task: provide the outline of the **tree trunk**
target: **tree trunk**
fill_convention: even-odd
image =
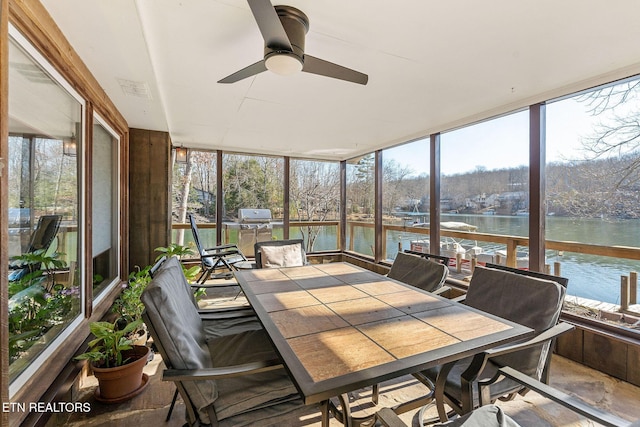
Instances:
[[[179,191],[178,197],[180,204],[177,209],[178,222],[182,224],[186,222],[188,199],[192,178],[193,160],[190,149],[187,153],[187,162]],[[184,229],[177,230],[176,243],[180,245],[184,245]]]

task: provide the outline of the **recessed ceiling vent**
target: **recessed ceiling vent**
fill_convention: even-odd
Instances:
[[[152,98],[150,90],[148,84],[145,82],[134,81],[123,79],[117,79],[117,80],[125,95],[135,97],[151,100]]]

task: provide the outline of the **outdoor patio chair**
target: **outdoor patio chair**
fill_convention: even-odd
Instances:
[[[38,220],[37,224],[30,237],[29,245],[25,253],[33,253],[40,250],[46,252],[49,248],[57,234],[58,233],[62,217],[61,215],[42,215]],[[10,264],[9,268],[12,270],[9,275],[9,281],[13,281],[18,280],[28,273],[30,267],[33,269],[39,269],[41,265],[33,266],[26,265],[23,263],[14,263]]]
[[[306,253],[304,249],[304,243],[302,239],[293,239],[289,240],[274,240],[259,242],[255,243],[254,247],[255,259],[257,268],[273,268],[301,266],[307,264]]]
[[[174,381],[185,403],[188,425],[210,424],[224,426],[273,425],[286,425],[289,420],[297,420],[318,410],[313,407],[304,405],[275,352],[266,333],[257,325],[257,329],[247,329],[224,335],[211,335],[193,303],[189,288],[179,278],[184,276],[177,260],[171,258],[158,268],[152,280],[140,297],[145,306],[143,318],[167,368],[163,373],[163,381]]]
[[[408,253],[399,252],[396,257],[387,276],[388,277],[402,282],[429,292],[437,292],[441,290],[449,272],[447,265],[424,257]]]
[[[527,389],[521,384],[497,374],[500,367],[509,366],[537,380],[546,380],[552,342],[559,335],[572,329],[571,325],[558,322],[566,290],[551,275],[541,279],[539,272],[534,278],[526,271],[511,272],[478,266],[474,271],[464,303],[475,308],[532,328],[536,335],[527,341],[488,350],[469,358],[439,366],[423,371],[415,376],[432,390],[441,422],[449,418],[444,405],[448,405],[458,414],[466,414],[474,408],[494,401],[499,398],[503,400],[525,393]]]
[[[201,260],[202,272],[196,281],[197,284],[202,284],[211,277],[229,279],[234,276],[231,272],[235,270],[234,265],[239,262],[246,262],[247,260],[236,244],[230,244],[220,245],[209,248],[205,248],[202,243],[194,215],[189,214],[189,219],[194,240]],[[214,273],[219,269],[224,269],[227,271],[220,273]]]
[[[603,426],[618,427],[640,427],[640,420],[634,422],[628,421],[588,404],[575,396],[570,395],[521,373],[510,367],[503,367],[498,370],[499,375],[506,377],[539,394]],[[520,425],[503,412],[501,408],[493,404],[487,404],[463,416],[444,423],[433,424],[433,427],[490,427],[495,426],[516,427]],[[407,427],[391,408],[383,408],[376,413],[376,418],[384,427]],[[421,409],[418,416],[420,424],[424,413]]]

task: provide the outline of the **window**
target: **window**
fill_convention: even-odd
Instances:
[[[257,241],[283,238],[282,222],[284,217],[284,159],[279,157],[259,156],[236,154],[223,154],[223,163],[224,219],[226,223],[223,231],[225,242],[238,243],[240,250],[247,256],[253,256],[254,252],[253,244]],[[271,224],[248,224],[242,225],[238,223],[241,209],[262,209],[269,210],[272,219]]]
[[[383,229],[385,236],[386,253],[383,258],[394,260],[397,252],[421,245],[428,241],[428,235],[419,233],[408,232],[406,227],[412,227],[419,231],[420,225],[429,224],[429,190],[430,142],[428,138],[392,148],[383,150],[383,187],[382,192],[383,214]]]
[[[640,143],[638,117],[640,113],[640,80],[636,78],[598,88],[579,95],[549,103],[547,107],[547,144],[546,186],[547,208],[546,228],[547,250],[553,242],[554,249],[546,252],[547,263],[560,268],[561,275],[569,278],[568,294],[589,300],[615,304],[621,304],[621,277],[640,270],[640,262],[628,258],[625,252],[611,246],[639,247],[640,212],[638,208],[640,189]],[[579,242],[569,247],[566,242]]]
[[[306,160],[290,160],[290,238],[302,238],[305,242],[307,252],[326,250],[334,250],[338,248],[338,231],[340,192],[340,176],[338,163]],[[297,226],[295,222],[303,223]]]
[[[92,168],[92,224],[93,292],[94,298],[118,278],[119,266],[119,181],[119,149],[119,140],[107,126],[102,124],[100,119],[96,117],[96,122],[93,127]]]
[[[205,247],[209,248],[216,245],[216,233],[215,224],[216,220],[217,152],[187,150],[185,159],[178,161],[174,150],[172,195],[172,223],[177,224],[189,224],[188,214],[194,214],[199,225],[199,233]],[[178,228],[174,226],[172,242],[189,247],[197,254],[191,231],[188,227],[183,226]]]
[[[347,193],[346,209],[347,217],[347,247],[349,251],[354,251],[364,255],[373,256],[375,244],[374,227],[375,181],[375,155],[372,153],[347,162],[347,181],[346,185]]]
[[[8,162],[9,190],[9,243],[12,267],[9,288],[9,314],[10,394],[14,394],[81,317],[83,304],[82,244],[81,163],[83,148],[83,102],[71,88],[33,48],[12,27],[9,48],[9,157]]]
[[[506,263],[508,244],[485,237],[470,234],[464,237],[452,236],[453,232],[477,232],[505,236],[528,236],[529,196],[529,134],[528,111],[521,111],[442,134],[441,141],[441,248],[441,254],[455,258],[457,254],[462,254],[463,263],[469,263],[473,256],[480,262]],[[515,256],[518,267],[528,268],[528,253],[526,247],[518,247]]]

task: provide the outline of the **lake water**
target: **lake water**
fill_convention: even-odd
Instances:
[[[547,263],[561,262],[561,275],[569,278],[568,294],[585,298],[616,304],[620,304],[620,275],[627,275],[632,271],[640,272],[640,261],[596,256],[565,252],[561,255],[554,251],[547,251]],[[616,220],[584,219],[549,216],[546,224],[548,240],[571,241],[602,245],[640,247],[640,220]],[[442,215],[442,221],[459,221],[478,226],[478,232],[496,234],[522,236],[528,236],[528,216],[476,215]],[[403,250],[409,249],[411,240],[421,236],[404,232],[387,232],[387,257],[394,260],[399,242]],[[357,227],[354,233],[354,248],[357,252],[369,255],[373,255],[373,229]],[[335,249],[336,241],[336,227],[326,227],[316,241],[315,250]],[[486,252],[492,252],[502,247],[478,241],[477,245],[483,247]],[[295,228],[291,228],[291,238],[297,237]],[[462,244],[476,245],[474,241],[461,241]]]

